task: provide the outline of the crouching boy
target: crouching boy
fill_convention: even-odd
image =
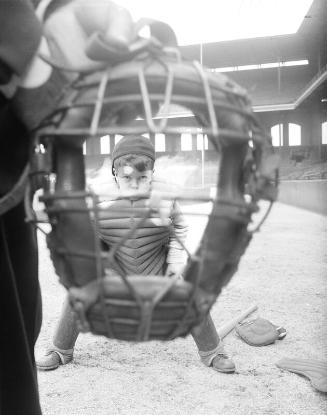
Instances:
[[[114,201],[106,201],[102,202],[104,206],[112,209],[107,209],[101,213],[99,222],[100,236],[105,245],[110,248],[118,241],[125,237],[123,244],[118,248],[115,254],[115,260],[110,267],[126,274],[157,275],[166,275],[170,277],[181,274],[185,265],[185,255],[179,241],[185,242],[187,227],[184,218],[177,202],[162,201],[159,210],[166,211],[164,225],[160,216],[143,219],[149,204],[149,195],[155,187],[153,176],[155,157],[154,148],[149,139],[142,136],[124,136],[116,145],[112,154],[112,170],[121,198]],[[60,365],[68,363],[72,360],[74,346],[78,336],[74,315],[66,300],[53,340],[53,344],[42,359],[37,360],[37,367],[42,370],[56,369]],[[191,333],[196,344],[201,361],[207,366],[224,373],[231,373],[235,371],[235,366],[232,360],[227,356],[210,314],[199,327]],[[133,233],[126,238],[128,232],[137,220],[138,225]]]

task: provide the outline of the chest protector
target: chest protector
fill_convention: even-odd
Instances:
[[[147,199],[130,200],[130,198],[102,203],[101,205],[107,209],[99,212],[99,230],[101,239],[109,246],[109,248],[123,239],[123,243],[119,246],[114,256],[115,260],[113,264],[108,264],[109,267],[117,270],[117,264],[127,275],[131,274],[154,275],[163,274],[166,262],[168,246],[172,223],[171,219],[163,227],[159,214],[153,211],[149,212],[149,208],[146,204]]]

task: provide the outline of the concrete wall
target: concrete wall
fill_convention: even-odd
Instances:
[[[276,111],[257,113],[258,117],[269,133],[271,127],[277,124],[283,124],[284,146],[288,146],[288,123],[294,123],[301,126],[301,141],[302,145],[317,146],[321,145],[322,141],[322,133],[321,124],[327,121],[327,111],[315,108],[307,109],[296,109],[292,111]]]
[[[327,215],[327,180],[310,180],[306,181],[302,180],[294,180],[290,181],[282,181],[280,184],[278,200],[283,203],[306,209],[320,214]]]

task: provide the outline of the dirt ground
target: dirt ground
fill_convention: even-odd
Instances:
[[[237,372],[231,375],[221,374],[207,368],[200,362],[192,338],[180,339],[170,342],[151,342],[136,344],[112,340],[87,334],[80,335],[76,345],[74,362],[51,372],[38,372],[41,403],[45,415],[168,415],[218,415],[269,415],[321,415],[327,413],[327,395],[316,391],[311,385],[308,379],[277,368],[275,363],[283,357],[312,358],[327,360],[327,218],[313,213],[276,203],[260,233],[256,234],[242,261],[238,271],[217,301],[212,311],[212,316],[218,327],[252,304],[258,304],[259,310],[253,316],[259,315],[288,329],[285,339],[274,344],[260,348],[251,347],[231,333],[224,340],[225,346],[237,365]],[[42,353],[51,339],[65,293],[54,271],[41,233],[40,274],[43,299],[43,325],[36,349],[37,354]],[[199,218],[191,221],[189,237],[189,247],[196,244],[202,223]]]

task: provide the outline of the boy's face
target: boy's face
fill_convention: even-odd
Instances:
[[[153,173],[152,169],[141,172],[129,165],[119,167],[116,173],[117,182],[120,189],[124,196],[134,195],[147,193],[150,191]]]

